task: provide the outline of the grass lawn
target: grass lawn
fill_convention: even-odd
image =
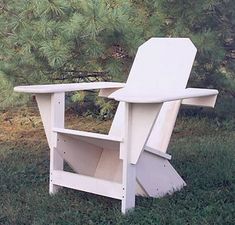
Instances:
[[[0,113],[0,225],[64,225],[121,224],[167,224],[171,225],[226,224],[235,225],[235,128],[234,121],[219,123],[215,120],[204,118],[179,118],[174,132],[168,152],[172,155],[172,163],[187,183],[187,186],[178,192],[160,199],[137,197],[135,210],[124,216],[120,213],[120,201],[64,188],[55,196],[48,195],[49,151],[43,131],[42,125],[36,109],[18,109],[16,111]],[[111,121],[101,122],[88,118],[81,118],[76,118],[78,126],[84,130],[98,130],[107,131]],[[67,126],[74,124],[68,118]]]

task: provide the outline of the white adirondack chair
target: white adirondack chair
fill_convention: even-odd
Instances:
[[[102,82],[71,84],[40,85],[24,86],[15,87],[14,91],[35,93],[50,149],[50,181],[49,190],[51,194],[56,193],[59,187],[66,187],[122,200],[122,213],[135,206],[135,194],[158,197],[168,194],[180,189],[186,184],[169,162],[171,156],[166,153],[177,115],[181,104],[200,106],[214,107],[218,91],[214,90],[191,88],[186,87],[196,52],[196,48],[188,38],[152,38],[139,47],[139,48],[126,84],[107,82]],[[110,130],[108,135],[73,130],[64,128],[64,92],[69,91],[88,90],[90,89],[100,89],[99,96],[113,98],[120,102]],[[65,160],[74,171],[74,173],[63,171],[63,164]]]

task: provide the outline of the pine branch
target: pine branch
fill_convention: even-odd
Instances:
[[[99,72],[81,71],[77,70],[63,70],[65,71],[60,71],[60,74],[62,74],[58,77],[54,77],[53,80],[72,80],[76,79],[83,80],[92,81],[93,79],[98,80],[106,80],[104,81],[110,80],[110,78],[108,72],[105,71]]]

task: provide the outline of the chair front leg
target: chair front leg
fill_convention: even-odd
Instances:
[[[58,191],[59,187],[59,186],[53,184],[53,171],[56,170],[63,170],[63,159],[59,154],[57,150],[57,133],[52,131],[54,126],[55,127],[60,128],[64,128],[64,118],[65,98],[65,94],[63,93],[54,93],[50,94],[38,94],[37,93],[36,98],[40,113],[43,124],[47,139],[50,149],[50,171],[49,192],[50,194],[54,194]]]
[[[125,103],[125,121],[124,138],[124,142],[120,144],[120,149],[123,161],[122,176],[123,193],[122,200],[122,213],[124,214],[130,209],[135,207],[135,203],[136,183],[136,165],[130,163],[131,151],[130,153],[131,125],[131,104],[127,103]]]
[[[122,205],[121,210],[124,215],[128,210],[129,210],[135,207],[135,202],[136,184],[136,165],[129,163],[127,158],[126,157],[123,161],[123,176],[122,180],[123,188]]]

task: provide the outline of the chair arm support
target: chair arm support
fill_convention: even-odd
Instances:
[[[56,93],[62,92],[77,91],[87,90],[104,89],[116,89],[121,88],[125,86],[125,83],[111,82],[93,82],[89,83],[79,83],[59,84],[39,85],[19,86],[14,87],[14,91],[19,92],[32,93],[37,94]]]
[[[212,95],[208,95],[197,97],[190,98],[184,99],[182,100],[182,104],[185,105],[197,106],[204,107],[212,107],[212,109],[215,105],[218,93],[218,92],[217,90],[217,94]],[[209,89],[203,89],[206,90],[211,90]]]
[[[113,93],[113,94],[109,95],[109,98],[112,98],[118,101],[126,102],[131,103],[161,103],[171,101],[187,99],[213,96],[213,97],[217,96],[218,92],[217,90],[213,89],[209,89],[189,88],[185,89],[169,90],[158,90],[150,92],[147,90],[144,91],[140,90],[131,90],[124,87],[124,88],[118,90]]]

